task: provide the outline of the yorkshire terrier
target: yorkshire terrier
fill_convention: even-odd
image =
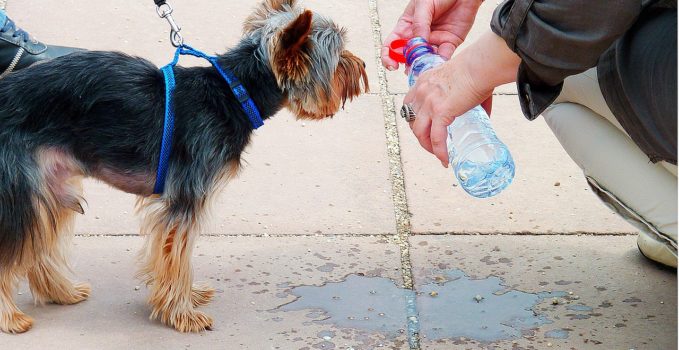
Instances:
[[[83,213],[81,179],[90,177],[103,181],[118,189],[138,196],[137,206],[143,217],[141,232],[147,236],[140,276],[150,289],[151,317],[182,332],[198,332],[212,328],[213,319],[195,308],[210,302],[215,289],[194,285],[190,258],[207,208],[219,188],[238,173],[242,152],[249,142],[253,129],[239,102],[217,71],[211,67],[176,67],[175,129],[164,192],[160,195],[153,194],[163,131],[165,88],[162,72],[149,61],[116,52],[78,52],[15,72],[0,81],[0,331],[19,334],[31,328],[33,320],[17,308],[13,300],[14,290],[19,280],[26,277],[36,303],[74,304],[89,298],[90,285],[70,281],[65,252],[75,213]],[[238,45],[219,57],[218,64],[232,71],[247,90],[265,120],[286,106],[298,119],[317,120],[333,116],[348,101],[369,89],[364,62],[345,49],[345,31],[326,18],[304,9],[294,0],[264,0],[246,20],[243,36]]]

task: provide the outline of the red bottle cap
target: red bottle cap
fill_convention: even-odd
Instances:
[[[389,48],[389,57],[396,61],[400,63],[406,63],[406,59],[404,53],[404,49],[407,44],[408,40],[404,39],[398,39],[391,42]]]

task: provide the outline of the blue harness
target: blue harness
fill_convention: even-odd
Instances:
[[[253,128],[256,129],[263,125],[263,121],[256,105],[245,88],[233,73],[224,69],[218,64],[216,56],[210,56],[187,45],[180,45],[176,50],[173,61],[169,64],[161,68],[164,75],[166,94],[164,123],[163,134],[154,190],[154,194],[163,194],[171,151],[174,129],[174,118],[175,120],[173,97],[176,84],[174,73],[174,68],[178,62],[180,55],[190,55],[205,59],[211,63],[224,79],[231,89],[235,97],[241,104],[243,110],[248,117]]]

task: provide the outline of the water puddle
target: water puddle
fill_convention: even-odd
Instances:
[[[369,330],[387,334],[398,334],[400,329],[404,329],[406,317],[406,310],[404,306],[407,294],[415,295],[413,291],[399,288],[390,279],[377,277],[367,277],[355,275],[349,275],[344,281],[336,283],[328,283],[322,286],[302,286],[293,288],[291,294],[299,297],[294,301],[281,307],[280,310],[323,310],[328,318],[321,322],[326,323],[332,323],[339,327]]]
[[[459,270],[444,272],[448,282],[426,284],[419,289],[422,293],[418,299],[418,308],[422,333],[431,339],[442,339],[462,337],[488,342],[521,337],[525,332],[551,322],[548,318],[533,311],[533,307],[546,298],[565,296],[565,293],[559,292],[533,294],[515,290],[509,290],[500,278],[492,276],[484,279],[471,279]]]
[[[564,297],[565,292],[552,292],[530,293],[509,289],[500,278],[493,276],[482,279],[472,279],[459,270],[439,271],[437,279],[421,286],[416,296],[414,291],[402,289],[386,278],[349,275],[344,281],[317,286],[304,286],[294,287],[290,291],[297,299],[278,308],[283,311],[308,310],[316,316],[324,316],[318,322],[344,328],[374,331],[390,336],[397,336],[404,333],[418,333],[432,340],[464,337],[484,342],[518,338],[543,325],[552,323],[547,317],[534,311],[539,303],[547,298]],[[555,330],[550,334],[554,338],[568,337],[568,331]]]

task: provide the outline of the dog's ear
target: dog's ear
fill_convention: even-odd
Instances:
[[[248,33],[253,31],[262,27],[262,23],[268,19],[273,14],[277,12],[283,12],[295,8],[297,0],[265,0],[256,7],[254,11],[246,20],[244,24],[244,33]]]
[[[301,14],[282,31],[280,41],[281,48],[287,51],[290,56],[297,56],[302,48],[305,47],[309,39],[309,35],[311,30],[313,13],[308,10],[306,10]]]
[[[288,84],[293,81],[299,81],[308,75],[310,60],[308,53],[310,42],[309,36],[312,26],[313,12],[306,10],[277,34],[277,39],[271,48],[272,66],[274,72],[279,82],[282,85]]]

